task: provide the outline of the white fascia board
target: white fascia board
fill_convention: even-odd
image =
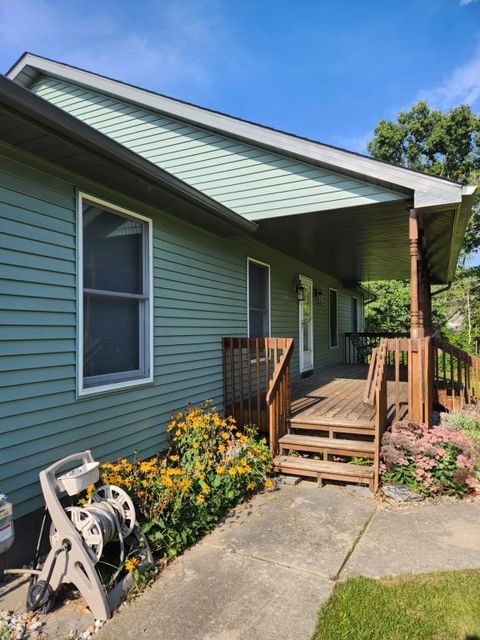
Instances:
[[[414,206],[418,208],[431,207],[440,207],[446,204],[459,204],[462,199],[462,186],[449,180],[416,172],[352,152],[330,146],[256,124],[203,108],[136,87],[74,67],[27,53],[12,67],[6,76],[13,80],[27,65],[45,74],[92,89],[99,92],[211,129],[215,131],[294,156],[306,162],[311,162],[332,170],[337,170],[361,179],[373,181],[391,189],[400,189],[412,195]]]

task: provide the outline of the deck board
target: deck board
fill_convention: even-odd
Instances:
[[[369,421],[373,423],[375,412],[374,407],[364,403],[363,399],[367,377],[368,367],[360,365],[336,365],[321,369],[315,374],[293,385],[292,390],[292,419],[319,420],[326,418],[331,421],[336,419],[343,422]],[[395,384],[393,380],[393,367],[387,367],[387,399],[389,422],[393,420],[395,412]],[[408,403],[408,394],[407,383],[403,380],[399,383],[400,397],[400,419],[404,419],[407,415]]]

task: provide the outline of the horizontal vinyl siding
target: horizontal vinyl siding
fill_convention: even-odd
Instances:
[[[350,330],[350,293],[341,289],[337,281],[249,238],[220,239],[170,217],[96,188],[95,194],[154,218],[154,383],[130,390],[76,399],[76,315],[75,186],[25,162],[8,160],[0,154],[0,391],[0,488],[13,499],[17,517],[42,505],[37,473],[58,458],[89,447],[98,459],[112,459],[135,452],[142,457],[167,447],[166,426],[172,411],[208,398],[222,405],[221,337],[246,335],[246,256],[271,264],[272,334],[298,338],[298,308],[294,284],[299,273],[309,276],[324,293],[324,303],[314,302],[316,368],[343,359],[342,337],[337,350],[328,349],[327,286],[338,287],[340,332]],[[293,376],[298,378],[298,352],[294,351]]]
[[[251,220],[367,204],[405,198],[404,196],[369,183],[353,179],[288,157],[262,148],[253,146],[111,97],[50,77],[43,76],[30,88],[33,92],[95,128],[240,214]]]

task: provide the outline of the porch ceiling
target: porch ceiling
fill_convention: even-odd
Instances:
[[[410,275],[407,201],[398,201],[347,209],[326,211],[259,221],[259,228],[254,236],[270,245],[346,282],[398,279],[408,279]],[[422,217],[432,280],[436,283],[447,282],[448,276],[455,210],[429,212]]]

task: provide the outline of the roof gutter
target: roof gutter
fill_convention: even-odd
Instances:
[[[192,203],[240,231],[252,234],[259,226],[234,212],[135,153],[81,121],[1,75],[0,76],[0,99],[10,110],[35,120],[55,135],[59,135],[124,167],[131,171],[160,185],[166,190]]]

